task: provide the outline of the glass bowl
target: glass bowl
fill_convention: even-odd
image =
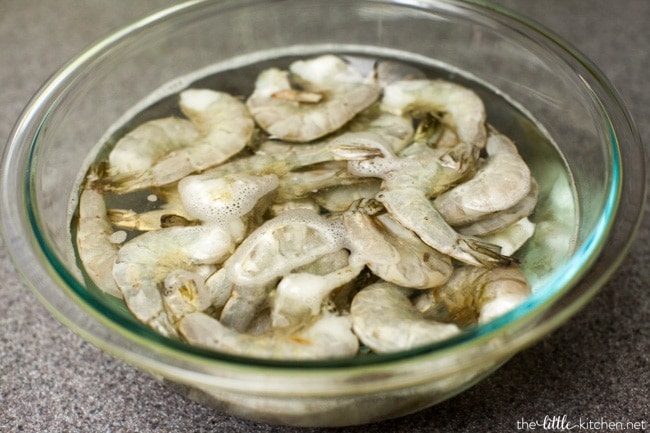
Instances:
[[[54,316],[84,338],[109,353],[148,372],[189,397],[234,415],[259,421],[304,426],[335,426],[367,423],[405,415],[443,401],[480,381],[518,352],[567,320],[599,289],[622,260],[639,224],[645,195],[645,167],[640,137],[616,92],[595,66],[552,33],[521,17],[484,2],[359,0],[333,3],[327,0],[288,0],[276,2],[250,1],[193,1],[159,12],[102,40],[68,63],[40,89],[21,116],[5,149],[2,170],[2,228],[7,248],[21,277]],[[569,182],[558,182],[557,173],[547,170],[548,148],[529,146],[522,152],[539,178],[542,208],[535,217],[547,227],[519,257],[533,282],[534,293],[515,310],[487,324],[469,328],[455,338],[403,352],[328,361],[273,361],[239,357],[202,349],[160,336],[134,320],[121,303],[99,292],[82,277],[73,248],[70,228],[79,178],[91,162],[89,156],[124,114],[151,101],[151,93],[170,94],[189,84],[185,77],[198,77],[215,64],[234,65],[279,55],[306,55],[325,52],[350,53],[408,58],[446,67],[452,78],[476,80],[497,90],[542,126],[540,130],[559,148],[570,173]],[[508,118],[488,103],[488,120],[506,133],[522,138],[534,123]],[[575,188],[575,198],[557,193],[559,188]],[[571,206],[572,216],[564,219],[558,208]]]

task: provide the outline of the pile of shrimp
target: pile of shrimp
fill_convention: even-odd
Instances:
[[[452,337],[471,325],[488,322],[516,307],[532,292],[513,254],[534,234],[535,224],[529,219],[537,200],[537,185],[513,141],[486,123],[485,105],[473,90],[442,79],[429,79],[410,69],[403,73],[390,62],[380,62],[366,75],[339,56],[325,55],[293,62],[286,70],[271,68],[260,73],[250,96],[232,95],[217,90],[191,88],[181,92],[178,103],[184,117],[161,118],[141,124],[118,140],[104,161],[98,161],[89,170],[80,194],[76,238],[78,254],[88,277],[104,292],[122,299],[136,318],[162,334],[195,345],[244,356],[286,359],[324,359],[403,350]],[[108,207],[107,196],[146,197],[146,212]]]

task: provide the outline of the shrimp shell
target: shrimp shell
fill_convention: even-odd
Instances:
[[[363,343],[377,353],[386,353],[404,350],[439,341],[458,334],[459,330],[457,326],[453,324],[441,323],[425,318],[413,305],[407,296],[407,292],[398,286],[385,282],[370,284],[354,296],[350,309],[350,315],[355,333]]]
[[[200,134],[196,128],[189,120],[172,117],[150,120],[140,125],[122,137],[115,145],[109,155],[109,174],[114,176],[121,175],[138,174],[152,167],[163,157],[173,151],[190,145],[199,138]]]
[[[489,214],[505,210],[514,206],[529,194],[531,186],[531,175],[530,170],[519,154],[515,145],[505,135],[491,133],[488,139],[487,146],[488,157],[486,162],[471,179],[443,193],[434,200],[434,205],[450,225],[462,225],[474,222]]]
[[[179,269],[197,273],[203,265],[221,263],[233,250],[233,241],[231,235],[221,227],[216,225],[186,227],[172,227],[144,233],[125,243],[118,251],[113,268],[113,277],[123,296],[128,307],[138,320],[153,327],[164,335],[176,335],[176,331],[165,313],[161,291],[164,281],[170,273]]]
[[[276,95],[292,90],[289,72],[273,68],[261,72],[256,81],[254,91],[246,103],[257,123],[274,138],[295,142],[309,142],[335,131],[351,120],[355,115],[372,104],[379,97],[380,89],[376,84],[363,82],[363,77],[339,57],[328,55],[304,61],[294,62],[290,67],[291,74],[306,91],[323,94],[322,101],[303,103],[293,98],[280,98]]]
[[[352,332],[349,317],[323,314],[298,330],[281,328],[257,335],[244,334],[228,328],[207,314],[197,312],[185,316],[179,323],[179,332],[189,343],[208,348],[237,355],[268,359],[293,359],[298,360],[338,358],[354,356],[358,352],[359,344],[357,337]]]
[[[530,216],[534,211],[538,198],[539,189],[536,181],[531,177],[531,185],[529,193],[526,197],[512,207],[505,210],[493,213],[475,222],[458,228],[458,232],[465,235],[485,236],[497,231],[504,229],[522,218]]]
[[[460,140],[477,148],[482,149],[485,145],[487,135],[485,126],[486,114],[484,105],[480,97],[473,91],[463,86],[443,80],[402,80],[388,84],[384,89],[381,108],[385,111],[401,115],[414,111],[427,112],[443,112],[442,122],[453,128]]]
[[[246,286],[266,284],[300,266],[306,265],[324,255],[337,251],[344,246],[344,230],[336,224],[307,209],[294,209],[285,212],[263,224],[247,237],[228,260],[225,265],[228,271],[228,278],[237,285]]]
[[[88,275],[98,288],[110,295],[122,298],[122,294],[113,279],[112,270],[119,246],[110,240],[113,230],[106,214],[106,208],[103,195],[95,190],[86,186],[80,195],[79,204],[79,218],[76,239],[78,254]]]
[[[168,139],[169,145],[155,154],[156,158],[145,158],[138,166],[138,171],[115,175],[104,180],[105,189],[119,193],[123,193],[139,189],[170,184],[192,173],[210,168],[225,161],[242,150],[251,139],[255,124],[250,114],[242,102],[227,93],[204,89],[188,89],[180,94],[180,108],[190,119],[198,133],[187,139],[171,135]],[[129,148],[152,147],[152,139],[146,135],[128,143]],[[130,153],[129,158],[137,161],[141,159],[140,150]],[[127,147],[126,143],[120,148]]]
[[[504,267],[496,267],[491,269],[468,266],[462,266],[455,269],[451,277],[445,284],[424,293],[414,302],[419,310],[428,317],[452,321],[460,326],[466,326],[473,323],[486,323],[502,315],[516,307],[530,295],[531,289],[523,272],[515,265]]]
[[[451,274],[453,268],[449,257],[442,255],[424,243],[410,231],[405,229],[387,214],[375,218],[357,210],[351,210],[343,213],[343,221],[346,228],[354,260],[366,263],[369,268],[375,275],[384,280],[405,287],[420,289],[426,289],[444,283]]]

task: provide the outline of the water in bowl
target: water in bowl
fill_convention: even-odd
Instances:
[[[478,80],[470,74],[432,60],[417,58],[401,53],[401,55],[345,51],[338,53],[364,72],[370,73],[374,64],[382,59],[398,62],[421,71],[427,78],[439,78],[455,82],[472,89],[481,97],[486,107],[488,123],[512,139],[517,145],[520,153],[530,167],[532,174],[539,184],[539,200],[535,211],[530,218],[536,225],[535,235],[515,255],[526,274],[534,292],[544,287],[544,280],[569,259],[574,250],[577,230],[578,212],[575,189],[571,174],[562,155],[547,132],[525,109],[498,90]],[[270,67],[286,68],[292,62],[315,54],[288,53],[265,53],[219,64],[177,79],[157,90],[127,113],[108,131],[91,159],[97,162],[104,160],[117,140],[136,126],[150,120],[170,116],[183,116],[178,107],[178,93],[187,88],[207,88],[227,92],[245,99],[253,90],[256,77],[261,71]],[[123,195],[106,195],[107,208],[132,209],[137,212],[156,209],[162,202],[145,199],[153,192],[146,190]],[[86,278],[87,288],[101,292]],[[112,307],[123,310],[123,306],[111,299]],[[72,223],[72,233],[76,230],[74,217]],[[138,232],[129,232],[127,236],[132,237]]]

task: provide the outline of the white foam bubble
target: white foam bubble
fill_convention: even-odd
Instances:
[[[189,176],[181,180],[178,187],[183,205],[190,216],[202,221],[220,223],[225,223],[235,218],[239,218],[249,212],[255,205],[260,198],[277,187],[279,179],[274,175],[256,176],[240,173],[214,178],[204,175]]]

